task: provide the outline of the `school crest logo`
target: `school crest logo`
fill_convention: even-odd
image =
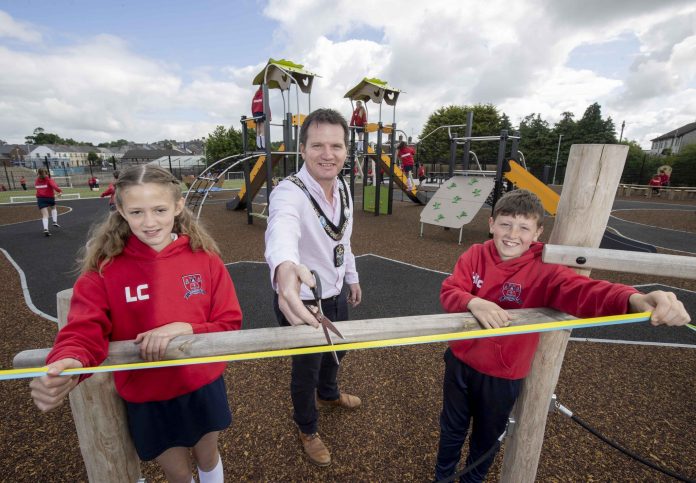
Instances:
[[[202,278],[200,274],[191,274],[182,276],[182,281],[186,290],[185,299],[189,299],[192,295],[201,294],[201,295],[206,293],[203,287],[202,282]]]
[[[520,304],[522,303],[521,296],[522,288],[520,284],[510,282],[506,282],[502,288],[502,297],[498,300],[504,302],[515,302]]]

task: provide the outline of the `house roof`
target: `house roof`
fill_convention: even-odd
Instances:
[[[130,159],[144,159],[153,160],[159,158],[163,156],[175,156],[183,154],[176,150],[169,150],[147,149],[131,149],[126,152],[122,158],[124,161]]]
[[[652,142],[676,137],[684,135],[692,131],[696,130],[696,121],[685,125],[676,129],[651,140]]]

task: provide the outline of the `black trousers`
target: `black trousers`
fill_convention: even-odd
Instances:
[[[440,436],[435,475],[436,481],[444,479],[454,474],[468,430],[470,422],[473,418],[473,426],[470,439],[469,452],[466,462],[467,466],[474,462],[491,448],[505,429],[509,415],[520,392],[523,379],[509,380],[486,375],[479,372],[460,361],[447,349],[444,356],[445,362],[445,373],[443,387],[443,407],[440,419]],[[483,482],[495,456],[494,452],[470,472],[460,478],[460,482]]]
[[[293,419],[304,434],[312,434],[318,431],[318,414],[315,397],[325,400],[337,400],[340,394],[337,382],[339,366],[335,363],[332,352],[292,356],[291,386],[290,386],[294,412]],[[337,296],[322,300],[322,308],[325,316],[333,322],[348,320],[348,308],[346,295],[342,293]],[[281,326],[291,325],[279,309],[277,293],[274,297],[274,308],[277,319]],[[340,361],[345,355],[345,351],[337,351],[337,355]],[[309,304],[314,301],[304,301]]]

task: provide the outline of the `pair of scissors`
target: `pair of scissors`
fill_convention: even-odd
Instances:
[[[320,278],[316,271],[312,270],[311,273],[315,280],[315,286],[311,288],[312,293],[314,297],[318,311],[313,314],[321,325],[325,335],[328,344],[333,346],[333,342],[329,330],[342,339],[346,339],[330,320],[324,316],[321,300],[322,300],[322,288]],[[339,365],[339,360],[335,351],[332,351],[333,357],[337,365]]]

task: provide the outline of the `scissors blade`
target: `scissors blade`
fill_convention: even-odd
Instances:
[[[328,327],[328,325],[323,322],[329,320],[325,318],[323,318],[322,322],[322,326],[327,342],[327,344],[332,346],[334,345],[329,332]],[[335,351],[332,351],[333,358],[337,365],[340,365],[340,362]]]
[[[337,328],[328,318],[324,317],[323,316],[322,324],[324,325],[335,334],[341,338],[341,339],[345,339],[345,338]]]

